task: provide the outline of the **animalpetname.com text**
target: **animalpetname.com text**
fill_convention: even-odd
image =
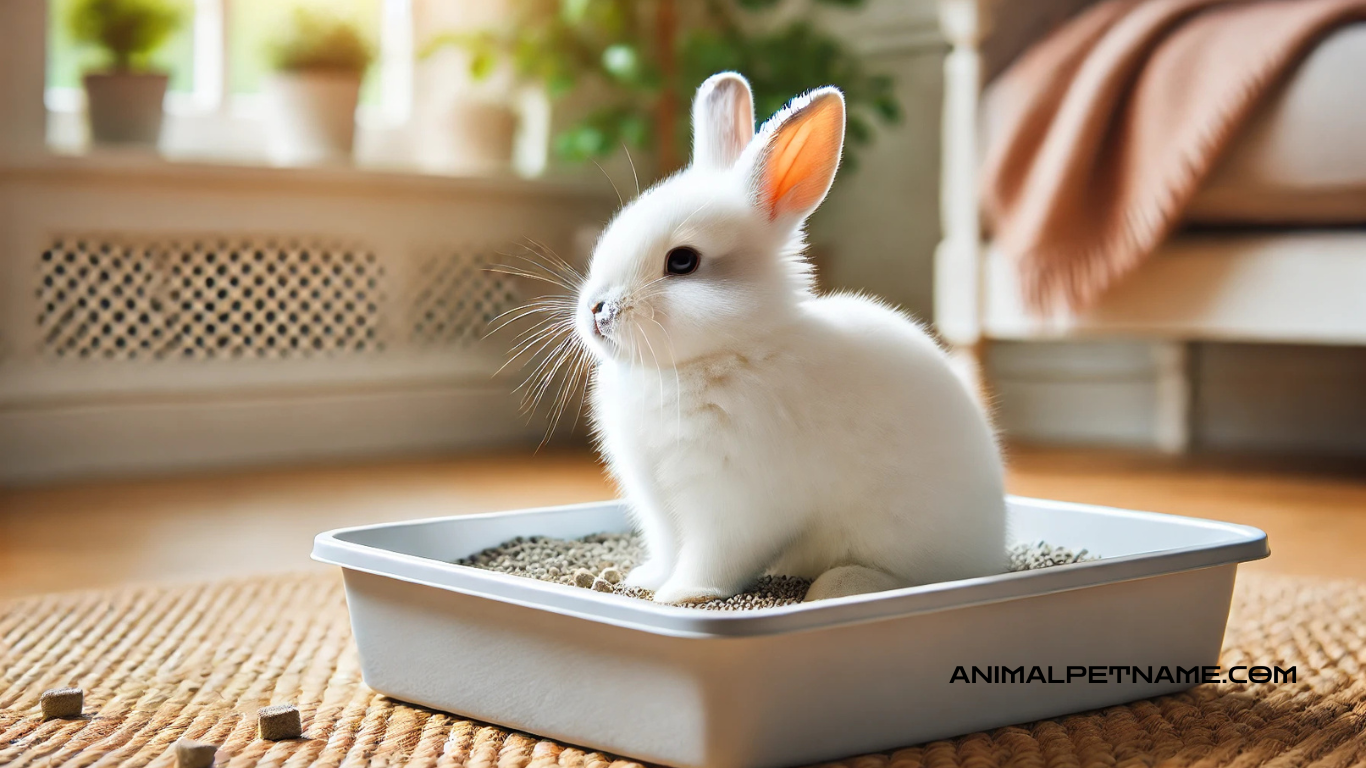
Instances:
[[[951,674],[950,683],[986,684],[1065,683],[1081,682],[1091,684],[1154,682],[1191,683],[1267,683],[1296,682],[1297,674],[1296,667],[1262,666],[1233,666],[1226,669],[1219,666],[1135,666],[1131,665],[1089,666],[1026,666],[989,665],[985,666],[957,666]]]

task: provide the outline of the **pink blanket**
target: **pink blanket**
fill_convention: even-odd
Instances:
[[[1005,73],[997,87],[998,122],[984,162],[984,209],[998,248],[1017,262],[1027,305],[1035,312],[1085,308],[1150,255],[1180,222],[1183,210],[1261,100],[1333,29],[1366,18],[1366,0],[1108,0],[1086,10],[1031,49]],[[1343,98],[1361,98],[1366,78],[1344,85]]]

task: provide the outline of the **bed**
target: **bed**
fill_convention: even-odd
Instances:
[[[994,77],[1034,41],[1089,4],[1089,0],[1051,0],[1023,3],[1000,0],[939,0],[941,25],[951,47],[945,65],[941,194],[943,234],[935,259],[935,318],[937,329],[965,370],[988,388],[983,364],[990,342],[1099,338],[1152,340],[1159,361],[1158,444],[1163,451],[1182,452],[1190,445],[1188,344],[1203,341],[1359,345],[1366,343],[1366,175],[1366,99],[1351,97],[1366,66],[1366,22],[1344,27],[1322,42],[1261,110],[1220,163],[1187,213],[1186,225],[1147,262],[1088,309],[1044,318],[1025,311],[1014,265],[993,248],[979,213],[978,180],[982,146],[989,129],[982,107]]]

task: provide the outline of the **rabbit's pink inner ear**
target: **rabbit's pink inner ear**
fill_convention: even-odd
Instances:
[[[825,197],[833,180],[839,163],[844,131],[844,103],[837,91],[821,92],[778,128],[765,154],[761,176],[762,197],[768,208],[771,220],[793,215],[805,216],[815,209]]]

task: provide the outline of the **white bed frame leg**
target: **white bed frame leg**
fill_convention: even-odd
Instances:
[[[944,84],[945,96],[942,129],[941,182],[940,201],[943,236],[935,255],[935,324],[942,337],[953,347],[975,346],[982,335],[981,300],[981,279],[982,235],[978,204],[977,109],[981,91],[981,58],[978,47],[988,28],[987,0],[942,0],[939,7],[942,30],[951,47],[944,64]]]
[[[1188,343],[1181,341],[1166,341],[1153,343],[1153,355],[1157,373],[1155,399],[1154,440],[1158,450],[1167,454],[1176,455],[1188,453],[1191,443],[1192,386]]]
[[[951,47],[944,64],[945,97],[942,129],[941,210],[943,237],[935,253],[935,326],[948,348],[951,366],[989,413],[993,410],[985,358],[987,342],[982,321],[982,233],[978,205],[978,178],[977,113],[982,83],[982,61],[979,47],[989,28],[991,0],[939,0],[941,28]]]

